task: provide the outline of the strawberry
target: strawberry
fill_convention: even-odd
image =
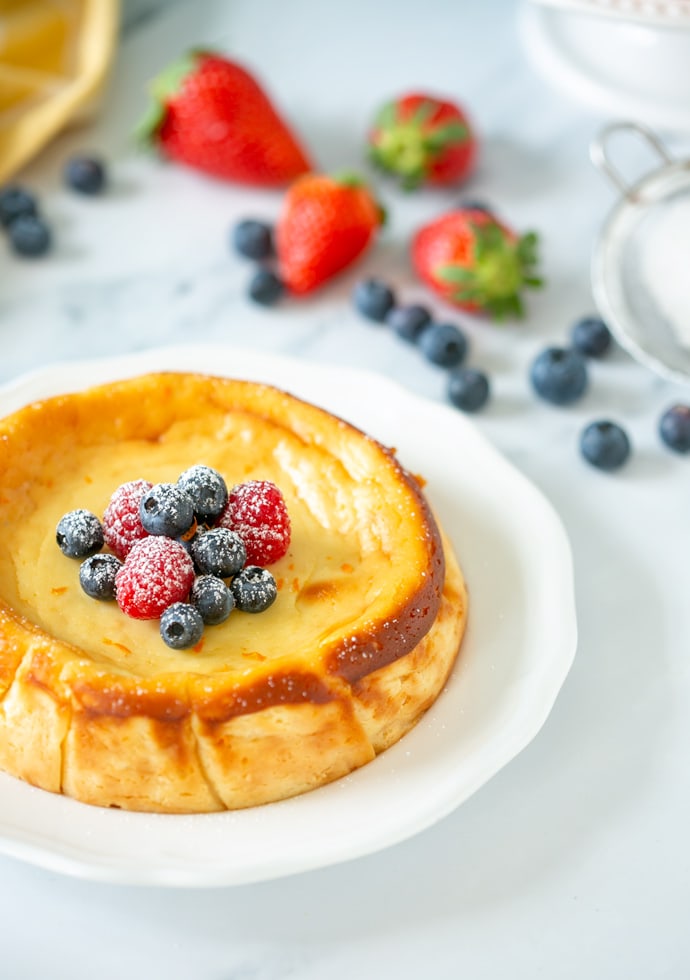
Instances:
[[[354,262],[367,248],[373,240],[384,217],[383,212],[365,183],[358,176],[348,174],[337,176],[310,174],[299,178],[287,191],[276,229],[276,247],[281,281],[294,293],[302,294],[313,290]]]
[[[439,295],[454,305],[472,312],[484,312],[497,319],[513,316],[522,317],[524,312],[521,294],[525,288],[539,288],[543,282],[536,274],[538,238],[534,232],[518,235],[486,211],[474,209],[458,209],[442,215],[420,229],[414,237],[412,245],[412,261],[418,275]]]
[[[465,179],[474,168],[478,148],[476,136],[463,109],[455,103],[424,94],[409,94],[387,103],[379,110],[368,138],[370,156],[375,165],[399,177],[404,189],[413,189],[422,184],[443,185],[458,183]]]
[[[159,149],[165,156],[220,178],[261,186],[282,186],[311,169],[310,161],[286,123],[279,115],[260,85],[247,70],[218,54],[200,51],[191,53],[165,70],[152,84],[153,106],[139,127],[140,135]]]

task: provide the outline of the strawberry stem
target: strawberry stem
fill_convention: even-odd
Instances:
[[[463,266],[450,264],[439,267],[435,275],[442,281],[455,287],[452,298],[462,304],[472,304],[482,309],[497,319],[504,319],[509,316],[522,317],[524,312],[521,294],[525,288],[540,288],[544,282],[536,274],[538,238],[534,232],[527,233],[516,241],[508,236],[498,224],[493,222],[482,225],[473,224],[474,241],[471,265]]]
[[[390,104],[383,107],[376,120],[377,130],[370,151],[371,160],[377,166],[400,177],[404,189],[414,189],[423,181],[432,165],[448,146],[468,139],[468,128],[459,122],[450,122],[434,128],[429,121],[435,106],[430,102],[424,102],[417,109],[414,114],[404,121],[397,119]]]
[[[187,76],[196,69],[199,58],[205,53],[199,52],[189,52],[166,67],[150,84],[151,101],[142,118],[135,128],[135,138],[141,144],[150,146],[155,143],[157,134],[163,123],[166,113],[166,103],[179,91]]]

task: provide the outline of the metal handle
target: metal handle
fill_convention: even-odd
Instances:
[[[632,132],[643,139],[659,156],[665,164],[669,165],[674,162],[663,143],[654,132],[642,124],[624,121],[610,124],[605,127],[592,142],[590,146],[590,158],[592,162],[621,192],[626,199],[634,203],[637,199],[633,187],[623,178],[618,170],[612,165],[608,152],[608,142],[613,134],[620,131],[627,131]]]

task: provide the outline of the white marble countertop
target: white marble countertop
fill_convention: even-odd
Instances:
[[[514,2],[348,3],[192,0],[131,5],[111,89],[96,124],[59,140],[21,176],[38,190],[55,229],[57,249],[42,262],[21,262],[0,251],[0,380],[47,363],[187,342],[231,344],[379,371],[429,399],[444,400],[444,374],[384,330],[370,327],[352,311],[348,294],[362,270],[391,279],[405,299],[430,301],[408,272],[404,244],[413,227],[457,198],[453,193],[403,196],[379,184],[392,218],[385,237],[364,264],[308,301],[269,311],[250,306],[244,295],[248,269],[227,247],[228,230],[240,215],[274,216],[279,195],[227,187],[138,155],[129,142],[145,82],[160,66],[192,44],[221,46],[251,64],[290,110],[325,170],[360,164],[361,135],[374,107],[391,94],[416,86],[454,93],[470,107],[483,140],[482,165],[463,193],[489,200],[517,228],[535,227],[542,237],[547,289],[530,299],[527,321],[498,328],[464,318],[472,343],[472,361],[491,373],[494,397],[475,424],[554,504],[571,536],[581,635],[576,661],[546,724],[530,746],[453,814],[412,839],[366,858],[273,882],[223,889],[165,889],[94,884],[0,857],[1,975],[9,980],[114,977],[213,980],[432,976],[481,980],[684,978],[690,974],[690,775],[690,606],[688,598],[690,462],[662,448],[655,430],[661,410],[690,392],[653,376],[619,351],[592,367],[591,391],[574,408],[557,410],[536,401],[525,378],[529,361],[546,342],[562,342],[573,319],[592,310],[588,263],[594,239],[616,195],[588,161],[588,144],[603,120],[552,92],[531,69],[519,44]],[[581,462],[576,437],[587,420],[606,415],[622,421],[634,441],[634,457],[620,474],[605,477]],[[79,199],[60,188],[60,164],[73,149],[95,147],[111,161],[112,189],[102,200]],[[675,135],[670,145],[690,156],[690,136]],[[623,164],[638,166],[637,154],[622,146]]]

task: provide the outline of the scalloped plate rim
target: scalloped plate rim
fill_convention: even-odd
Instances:
[[[516,679],[510,678],[505,704],[498,697],[488,702],[496,717],[454,742],[447,734],[464,714],[466,677],[474,672],[491,686],[491,676],[479,653],[496,640],[489,634],[487,609],[474,617],[471,599],[468,635],[446,690],[413,730],[370,764],[339,781],[293,799],[244,811],[186,816],[133,813],[95,808],[32,787],[0,772],[0,853],[70,876],[121,884],[190,887],[225,886],[268,880],[351,860],[405,840],[447,816],[525,748],[545,723],[575,656],[577,633],[571,550],[563,525],[548,500],[492,446],[471,422],[454,409],[412,393],[396,382],[373,372],[232,347],[196,345],[158,348],[116,357],[59,363],[33,370],[0,387],[0,412],[6,414],[25,403],[107,381],[159,370],[192,371],[238,377],[274,385],[335,412],[381,440],[394,433],[400,460],[410,469],[419,461],[434,471],[437,457],[428,445],[427,426],[440,429],[480,470],[457,470],[455,460],[444,459],[456,481],[443,485],[435,472],[427,486],[433,503],[446,509],[441,519],[453,538],[468,499],[498,537],[498,553],[490,556],[497,570],[508,555],[536,574],[529,580],[535,623],[524,643]],[[500,509],[500,495],[508,489],[520,506],[516,515]],[[485,560],[475,541],[472,562],[480,574]],[[465,487],[466,499],[442,498],[457,485]],[[378,820],[353,820],[364,811],[378,813]],[[361,392],[375,386],[377,398],[362,401]],[[541,533],[533,545],[527,531],[536,523]],[[481,485],[483,471],[501,487]],[[457,545],[461,566],[471,557]],[[417,766],[415,753],[426,761]]]

